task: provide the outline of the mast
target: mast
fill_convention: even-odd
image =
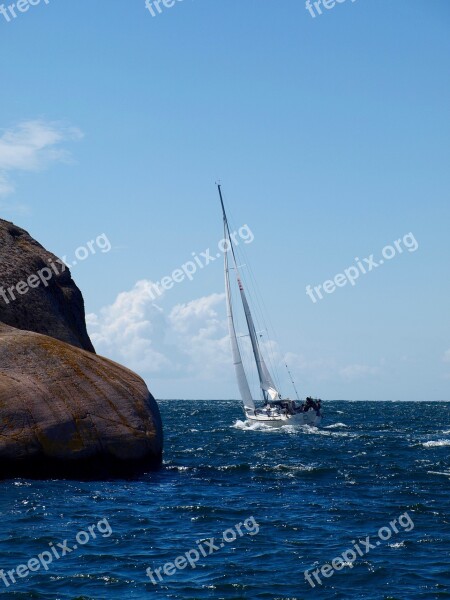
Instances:
[[[252,347],[253,352],[256,364],[264,401],[267,402],[269,395],[272,400],[280,396],[271,377],[261,353],[254,323],[240,275],[225,209],[222,194],[221,185],[218,183],[218,188],[223,215],[225,235],[232,253],[233,261],[241,297]],[[225,258],[228,272],[229,270],[227,252],[225,252]],[[229,275],[227,283],[229,290]]]
[[[246,411],[248,410],[254,413],[256,408],[252,396],[243,364],[236,333],[231,298],[231,290],[229,274],[228,256],[226,251],[224,257],[225,284],[227,303],[227,314],[229,331],[232,349],[233,360],[241,397]],[[224,212],[224,237],[230,241],[229,232],[225,211]]]

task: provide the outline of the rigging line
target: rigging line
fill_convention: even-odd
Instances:
[[[286,368],[290,377],[294,390],[296,394],[297,399],[300,403],[300,400],[296,385],[291,373],[291,372],[286,362]]]
[[[253,268],[251,266],[251,262],[248,261],[248,256],[247,252],[243,246],[239,246],[236,252],[238,256],[241,255],[245,260],[246,266],[250,275],[252,281],[251,284],[258,296],[259,296],[261,296],[260,290],[255,276]],[[257,299],[259,303],[259,297]]]

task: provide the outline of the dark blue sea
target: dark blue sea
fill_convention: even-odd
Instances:
[[[277,430],[244,426],[240,403],[233,401],[161,401],[165,431],[165,466],[161,471],[143,476],[138,480],[98,482],[13,480],[0,482],[1,598],[53,600],[197,599],[338,599],[409,600],[450,598],[450,403],[325,402],[325,420],[321,429],[286,426]],[[305,579],[304,571],[308,572],[315,588]],[[150,568],[156,584],[145,573]],[[188,552],[194,568],[186,561]],[[13,570],[14,584],[7,572]],[[178,558],[178,569],[172,564]]]

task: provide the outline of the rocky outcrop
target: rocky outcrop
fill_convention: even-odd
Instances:
[[[86,330],[82,297],[67,271],[54,278],[48,288],[31,290],[16,300],[6,303],[0,298],[0,368],[0,477],[22,476],[42,478],[53,477],[97,478],[134,475],[161,466],[163,440],[162,425],[158,407],[142,378],[120,365],[95,354]],[[0,286],[15,285],[42,267],[48,259],[57,260],[22,230],[0,220],[0,244],[7,243],[10,253],[0,246]]]
[[[162,428],[157,405],[141,378],[118,364],[48,337],[0,325],[0,473],[8,475],[33,475],[37,470],[40,475],[87,476],[118,474],[129,474],[132,470],[160,466],[162,450]]]
[[[78,347],[94,352],[94,348],[90,340],[86,329],[84,304],[82,294],[72,279],[69,269],[53,254],[47,251],[24,230],[7,221],[0,220],[0,321],[13,327],[44,334]],[[27,286],[27,293],[20,293],[25,289],[21,282]]]

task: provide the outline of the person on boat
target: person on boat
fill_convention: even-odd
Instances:
[[[314,398],[308,397],[307,400],[306,411],[312,409],[317,412],[319,410],[318,407],[316,400],[312,399]]]

